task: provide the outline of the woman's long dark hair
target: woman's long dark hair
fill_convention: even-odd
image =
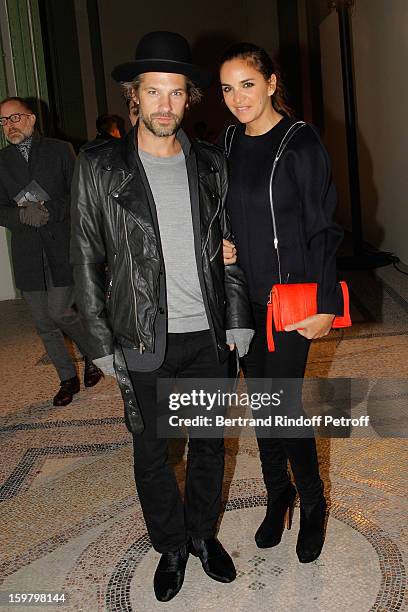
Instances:
[[[235,59],[243,59],[254,65],[254,66],[263,76],[268,82],[272,74],[275,74],[277,81],[276,89],[272,97],[272,104],[274,109],[278,112],[283,113],[288,116],[293,116],[294,112],[286,102],[287,94],[278,69],[266,51],[262,48],[252,43],[243,42],[234,44],[225,51],[221,59],[220,67],[226,62]]]

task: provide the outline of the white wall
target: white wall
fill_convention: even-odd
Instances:
[[[408,264],[408,242],[407,238],[408,218],[407,196],[408,192],[407,146],[408,142],[408,81],[407,77],[408,51],[408,0],[357,0],[352,19],[355,76],[359,137],[359,157],[364,238],[381,249],[393,252]],[[336,14],[332,13],[321,25],[321,39],[325,111],[327,122],[326,140],[333,159],[334,172],[342,199],[340,210],[342,218],[347,222],[349,218],[345,178],[345,162],[344,117]]]
[[[13,282],[9,255],[5,228],[0,227],[0,300],[14,299],[16,297],[16,293]]]

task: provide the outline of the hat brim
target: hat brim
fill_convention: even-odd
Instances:
[[[172,60],[152,59],[138,60],[121,64],[115,67],[111,73],[112,78],[118,82],[132,81],[137,76],[143,73],[150,72],[163,72],[168,73],[183,74],[190,78],[196,86],[204,89],[209,87],[212,81],[212,77],[210,73],[193,64],[185,63]]]

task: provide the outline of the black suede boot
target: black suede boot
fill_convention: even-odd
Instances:
[[[266,516],[255,534],[255,539],[256,543],[259,548],[268,548],[273,547],[280,543],[283,531],[286,523],[287,530],[291,528],[294,505],[296,494],[296,490],[292,483],[289,482],[288,485],[276,499],[272,499],[268,496]]]
[[[297,542],[296,550],[300,563],[308,563],[313,561],[319,557],[323,546],[325,534],[326,502],[324,498],[314,505],[300,505],[300,529]]]
[[[186,566],[189,554],[185,544],[179,550],[163,553],[156,570],[154,577],[154,589],[157,600],[165,602],[169,601],[177,595],[183,585]]]
[[[232,559],[217,539],[214,537],[206,539],[191,538],[190,545],[190,552],[195,556],[200,558],[204,570],[208,576],[217,581],[224,583],[232,582],[236,577],[236,570]]]

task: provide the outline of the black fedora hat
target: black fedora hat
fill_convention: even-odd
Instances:
[[[185,38],[179,34],[165,31],[153,31],[142,37],[137,46],[135,54],[135,61],[122,64],[115,67],[111,74],[114,80],[121,82],[130,81],[140,74],[147,72],[162,72],[183,74],[190,78],[198,87],[207,88],[211,82],[211,74],[192,63],[192,54],[189,44]]]

